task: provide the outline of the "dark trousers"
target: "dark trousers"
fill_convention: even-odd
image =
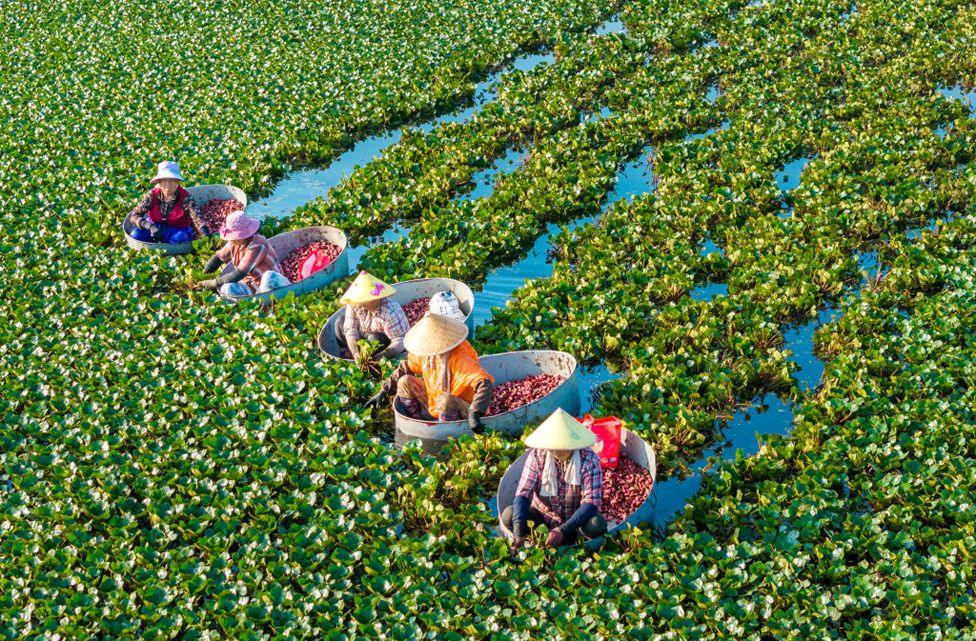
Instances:
[[[575,545],[579,540],[581,531],[584,539],[591,539],[599,537],[606,533],[607,525],[603,516],[597,513],[597,515],[587,520],[580,529],[565,533],[562,546]],[[531,528],[541,525],[545,525],[545,520],[540,512],[529,506],[525,519],[527,527]],[[501,518],[505,526],[511,531],[513,527],[514,506],[510,505],[502,511]]]
[[[191,227],[175,227],[164,224],[159,224],[160,228],[160,233],[158,238],[154,240],[151,233],[147,230],[136,228],[132,229],[131,236],[135,239],[144,242],[181,243],[193,241],[195,237],[195,230]]]

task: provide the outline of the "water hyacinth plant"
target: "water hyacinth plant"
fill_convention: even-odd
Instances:
[[[976,135],[968,107],[939,89],[976,82],[973,6],[958,0],[795,0],[632,0],[624,2],[255,2],[242,6],[179,1],[166,5],[21,2],[0,15],[9,50],[0,65],[3,297],[0,343],[0,634],[3,638],[466,639],[967,639],[974,621],[974,396]],[[288,219],[264,222],[263,235],[311,225],[337,225],[361,245],[401,221],[409,231],[398,242],[370,245],[362,262],[390,283],[414,276],[454,276],[479,287],[493,269],[516,260],[553,225],[581,224],[552,234],[553,275],[523,284],[474,334],[481,352],[544,347],[568,350],[590,365],[608,361],[621,376],[603,386],[596,412],[616,414],[658,450],[660,481],[699,473],[701,487],[664,531],[632,529],[594,553],[529,546],[513,554],[497,533],[492,501],[500,477],[525,446],[495,433],[453,441],[442,459],[389,443],[389,413],[361,409],[377,382],[354,363],[322,359],[313,340],[349,280],[267,309],[185,289],[199,274],[207,251],[180,258],[126,251],[118,222],[142,191],[154,161],[177,156],[192,183],[235,183],[257,199],[292,167],[325,163],[364,135],[468,105],[473,86],[518,51],[553,51],[552,63],[502,75],[496,98],[465,121],[417,128]],[[755,457],[722,450],[733,414],[772,393],[792,404],[782,429],[757,441]],[[824,373],[810,388],[801,385],[790,330],[816,319],[828,307],[837,311],[810,339]],[[617,175],[651,144],[656,190],[607,206]],[[481,198],[463,200],[473,176],[513,148],[529,150],[525,160]],[[798,158],[811,158],[785,193],[776,175]],[[709,281],[727,289],[705,301],[688,294]],[[624,30],[597,36],[597,24],[617,14]]]

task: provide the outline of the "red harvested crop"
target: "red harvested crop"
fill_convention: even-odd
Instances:
[[[316,261],[314,271],[320,270],[332,263],[341,253],[341,249],[336,245],[326,240],[317,240],[295,249],[281,260],[283,274],[293,283],[300,281],[310,273],[303,274],[303,266],[313,254],[318,253],[320,257],[325,257],[320,261]]]
[[[549,394],[565,380],[563,377],[541,374],[503,383],[495,387],[493,395],[494,397],[486,415],[490,416],[513,410],[533,402]]]
[[[603,489],[603,504],[602,513],[608,523],[619,523],[627,519],[648,497],[653,487],[653,479],[650,472],[622,454],[615,469],[604,470]]]
[[[237,201],[233,199],[224,199],[216,198],[209,201],[200,208],[200,215],[204,221],[213,233],[217,233],[228,215],[233,212],[242,209],[241,204]]]
[[[403,309],[407,317],[409,324],[412,326],[426,314],[429,308],[430,298],[428,297],[423,297],[412,301],[403,306]]]

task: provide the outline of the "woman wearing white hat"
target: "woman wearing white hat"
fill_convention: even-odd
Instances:
[[[236,211],[229,214],[220,230],[220,236],[228,242],[213,255],[204,268],[205,273],[212,273],[220,266],[229,262],[235,267],[231,272],[215,279],[200,281],[195,285],[195,289],[219,289],[220,293],[229,296],[239,296],[265,292],[289,285],[290,281],[283,275],[278,256],[273,247],[265,237],[257,233],[261,222],[247,215],[242,211]]]
[[[550,528],[546,544],[552,547],[576,543],[581,532],[585,538],[597,538],[606,532],[606,522],[600,513],[603,497],[603,475],[599,457],[590,447],[596,442],[596,435],[560,407],[525,439],[529,450],[517,489],[513,505],[506,507],[502,514],[503,523],[513,532],[513,547],[518,548],[524,545],[528,523],[543,524]]]
[[[392,358],[404,352],[404,338],[409,328],[409,321],[401,305],[388,297],[396,293],[396,288],[381,281],[366,271],[362,271],[346,291],[339,302],[345,305],[344,318],[342,325],[337,323],[335,328],[336,338],[340,348],[348,349],[353,359],[358,360],[359,352],[357,341],[363,337],[379,342],[385,349],[377,355],[381,357]]]
[[[183,180],[177,163],[173,161],[159,163],[156,176],[150,181],[153,187],[129,214],[129,219],[133,226],[132,237],[143,242],[179,243],[192,241],[195,236],[194,225],[202,236],[210,236],[210,229],[202,219],[189,192],[180,185]]]
[[[473,432],[481,432],[481,420],[491,403],[494,379],[480,366],[477,353],[467,340],[468,329],[465,323],[441,315],[428,313],[405,334],[404,343],[408,356],[383,384],[381,390],[366,403],[366,407],[377,407],[394,392],[408,415],[417,419],[431,421],[435,420],[450,421],[466,419]]]

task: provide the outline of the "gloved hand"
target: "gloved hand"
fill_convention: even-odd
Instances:
[[[511,548],[513,551],[517,550],[521,548],[525,545],[525,538],[517,536],[512,539]]]
[[[386,393],[382,390],[376,394],[366,401],[364,408],[380,408],[387,397]]]
[[[148,231],[150,232],[151,238],[153,242],[162,242],[162,230],[161,226],[157,223],[150,221],[148,225]]]
[[[475,412],[469,412],[468,418],[468,422],[469,426],[473,433],[478,434],[482,434],[484,430],[480,415]]]
[[[208,225],[204,224],[200,229],[200,233],[201,237],[207,237],[211,236],[211,231]]]
[[[193,289],[200,290],[208,289],[213,290],[217,290],[217,284],[215,279],[209,279],[207,280],[199,281],[193,285]]]
[[[563,533],[557,528],[552,528],[549,533],[546,541],[546,545],[553,548],[558,547],[562,544],[564,537]]]
[[[399,352],[391,351],[388,347],[378,353],[375,357],[377,360],[381,358],[391,359],[396,357]]]

